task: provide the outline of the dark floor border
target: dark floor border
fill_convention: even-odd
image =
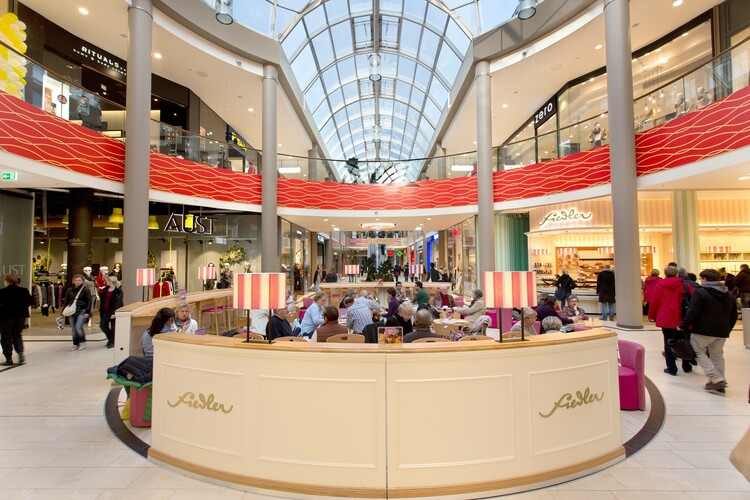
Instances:
[[[119,395],[123,387],[119,386],[112,387],[105,401],[104,412],[107,423],[111,430],[120,441],[132,450],[145,458],[148,458],[148,452],[150,445],[146,443],[133,434],[129,428],[122,421],[118,406]]]
[[[623,445],[626,451],[626,459],[639,451],[655,438],[664,425],[666,416],[666,406],[663,398],[660,392],[654,383],[647,377],[645,379],[645,385],[649,395],[651,404],[650,412],[646,422],[642,428],[630,439]]]

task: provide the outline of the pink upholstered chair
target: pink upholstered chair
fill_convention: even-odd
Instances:
[[[646,410],[645,382],[645,348],[641,345],[637,343],[623,340],[618,340],[618,346],[620,362],[619,371],[620,406],[622,410]]]

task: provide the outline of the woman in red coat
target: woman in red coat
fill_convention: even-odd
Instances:
[[[665,271],[665,279],[659,281],[655,284],[651,298],[648,316],[650,320],[655,321],[657,327],[662,328],[664,340],[664,354],[666,361],[665,373],[676,376],[677,372],[676,360],[668,344],[669,339],[681,339],[683,334],[677,329],[682,320],[682,301],[687,289],[687,294],[692,294],[693,289],[677,276],[678,270],[677,266],[666,266]],[[689,373],[693,370],[690,361],[682,360],[682,368],[685,373]]]
[[[652,300],[653,292],[656,285],[661,279],[659,275],[660,271],[657,269],[652,269],[651,274],[645,279],[643,288],[644,304],[644,314],[648,314],[650,308],[650,304]]]

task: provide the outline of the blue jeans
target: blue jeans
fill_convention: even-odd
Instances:
[[[85,315],[85,311],[78,311],[70,317],[70,322],[72,329],[73,344],[77,346],[81,343],[86,343],[84,327],[83,326],[86,320]]]
[[[614,320],[614,302],[601,302],[601,319],[604,320],[608,318],[610,320]]]

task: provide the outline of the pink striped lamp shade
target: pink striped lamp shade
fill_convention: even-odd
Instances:
[[[155,273],[155,268],[145,268],[141,269],[136,269],[136,282],[137,286],[150,286],[156,284]]]
[[[354,264],[356,265],[346,265],[344,266],[345,270],[344,274],[349,275],[354,275],[359,274],[359,265]]]
[[[421,264],[411,264],[410,267],[410,274],[414,275],[419,274],[423,274],[424,270],[424,266]]]
[[[213,266],[200,266],[199,269],[199,280],[212,280],[216,279],[216,268]]]
[[[285,279],[286,277],[284,273],[240,273],[234,275],[233,302],[233,307],[237,309],[279,309],[285,307],[286,303],[285,288]]]
[[[484,272],[483,275],[484,298],[485,306],[491,308],[511,308],[528,307],[536,305],[537,301],[537,295],[536,278],[533,272],[521,271],[511,271],[507,272]]]

